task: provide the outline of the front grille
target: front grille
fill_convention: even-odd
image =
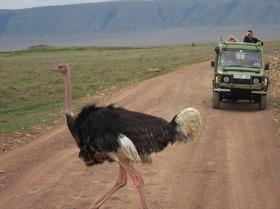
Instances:
[[[251,90],[245,89],[231,89],[231,94],[234,95],[250,95],[251,94]]]
[[[233,84],[249,84],[250,86],[251,83],[251,79],[233,79]]]

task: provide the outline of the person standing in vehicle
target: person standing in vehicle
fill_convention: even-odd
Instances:
[[[237,38],[233,35],[230,35],[228,39],[224,41],[225,43],[232,42],[239,42]]]
[[[263,45],[264,43],[255,37],[253,37],[253,32],[252,30],[248,30],[244,38],[243,42],[252,43],[257,43],[255,44]]]

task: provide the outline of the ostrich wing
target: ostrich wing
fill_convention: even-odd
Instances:
[[[148,155],[153,152],[157,152],[162,150],[170,143],[176,142],[174,138],[175,133],[175,129],[173,129],[169,122],[161,118],[149,115],[142,113],[125,110],[126,109],[116,108],[115,110],[118,114],[120,118],[119,120],[123,129],[122,133],[130,139],[135,145],[137,150],[140,155]]]

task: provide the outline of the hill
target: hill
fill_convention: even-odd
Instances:
[[[270,39],[276,39],[280,37],[276,35],[280,30],[279,26],[280,20],[280,5],[278,0],[269,0],[265,1],[257,0],[199,0],[195,1],[187,0],[157,0],[155,1],[118,1],[58,6],[40,7],[27,9],[13,10],[0,10],[0,32],[1,38],[0,42],[2,50],[6,44],[11,48],[15,45],[20,46],[28,46],[36,44],[81,45],[129,45],[171,43],[180,43],[189,41],[200,42],[217,40],[222,35],[226,36],[232,33],[238,33],[240,39],[242,39],[245,32],[248,28],[255,30],[259,37]]]

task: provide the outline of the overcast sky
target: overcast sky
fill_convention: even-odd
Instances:
[[[115,1],[113,0],[0,0],[0,9],[19,9],[28,8],[45,6],[56,5],[63,5],[70,4],[83,3],[98,2],[111,1]]]

